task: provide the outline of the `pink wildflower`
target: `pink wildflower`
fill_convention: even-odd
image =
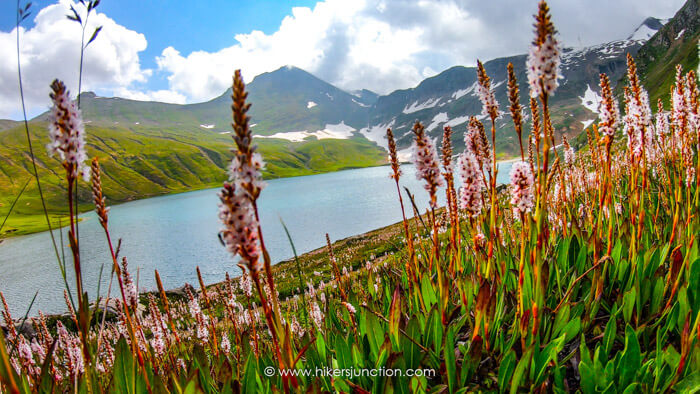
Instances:
[[[80,110],[70,97],[70,93],[62,82],[55,79],[51,85],[52,90],[51,97],[53,104],[50,115],[49,128],[50,143],[46,146],[50,157],[58,154],[69,177],[76,178],[80,173],[86,181],[90,179],[90,167],[85,164],[87,157],[85,150],[85,131]]]
[[[426,134],[423,125],[417,122],[412,129],[415,134],[415,139],[413,145],[413,160],[416,166],[416,175],[417,179],[425,181],[425,189],[429,192],[431,199],[430,203],[433,208],[437,207],[437,199],[436,192],[438,187],[444,186],[444,181],[441,175],[439,167],[439,158],[437,150],[435,146],[435,141],[429,138]]]
[[[556,31],[551,21],[548,5],[543,0],[539,4],[538,14],[534,17],[536,18],[535,29],[536,37],[530,48],[526,64],[528,80],[530,87],[530,95],[534,98],[545,95],[552,95],[558,86],[558,82],[560,62],[561,55],[558,41],[555,37]]]
[[[510,175],[511,185],[511,204],[516,214],[524,214],[530,212],[530,211],[534,205],[534,198],[532,188],[534,180],[529,164],[521,161],[513,164]]]
[[[469,217],[473,217],[478,216],[482,208],[482,198],[481,193],[483,185],[482,174],[479,168],[478,161],[475,155],[469,152],[463,152],[459,159],[458,166],[459,172],[463,182],[463,185],[460,190],[460,208],[466,211]]]

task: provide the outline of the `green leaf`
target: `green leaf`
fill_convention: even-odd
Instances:
[[[104,27],[100,26],[96,28],[88,42],[87,41],[86,47],[95,40],[102,29]]]
[[[425,302],[426,308],[431,308],[437,301],[436,293],[430,280],[430,275],[424,275],[421,281],[421,290],[424,302]]]
[[[116,346],[115,353],[115,357],[113,371],[114,383],[116,392],[125,393],[136,393],[136,364],[131,350],[124,337],[121,337]]]
[[[394,343],[397,347],[400,342],[399,326],[401,318],[401,298],[398,284],[395,288],[389,310],[389,333]]]
[[[561,332],[565,325],[569,322],[570,308],[568,304],[564,304],[561,308],[557,313],[554,320],[551,337],[554,338],[558,337],[560,332]]]
[[[545,371],[551,360],[556,360],[558,352],[562,349],[564,343],[565,337],[562,336],[552,341],[535,357],[534,368],[535,375],[534,376],[534,384],[539,385],[543,380],[545,376]]]
[[[401,338],[401,350],[403,353],[406,364],[406,368],[416,368],[419,366],[421,355],[421,350],[418,345],[413,342],[414,341],[420,343],[421,337],[421,332],[419,324],[416,318],[414,317],[408,321],[406,328],[406,333],[413,341],[403,336]]]
[[[688,297],[692,310],[697,314],[700,309],[700,258],[695,260],[691,263],[690,267],[688,279]]]
[[[658,279],[653,282],[655,283],[652,292],[650,302],[649,311],[652,315],[658,312],[661,306],[663,299],[663,294],[665,281]]]
[[[338,364],[338,368],[343,369],[348,369],[353,367],[350,348],[347,344],[345,340],[340,334],[335,337],[335,351],[336,359]]]
[[[521,380],[527,369],[530,363],[532,356],[532,350],[528,349],[522,356],[517,365],[514,371],[512,381],[511,380],[510,393],[512,394],[517,393],[520,386]]]
[[[369,344],[372,357],[371,358],[372,360],[376,360],[380,347],[383,342],[384,338],[384,331],[379,321],[376,316],[371,313],[366,313],[365,316],[366,334],[365,334]]]
[[[595,375],[594,371],[587,362],[581,361],[578,368],[581,379],[581,389],[584,394],[596,392],[595,387],[596,387],[595,382],[596,382]]]
[[[621,357],[619,366],[621,369],[619,385],[623,388],[626,384],[630,383],[641,367],[641,349],[634,330],[628,323],[625,330],[625,347]]]
[[[623,314],[625,322],[629,323],[631,319],[632,312],[635,305],[636,295],[636,291],[634,287],[624,294],[623,301]]]
[[[248,357],[247,361],[244,368],[244,374],[242,380],[242,392],[247,393],[251,393],[258,392],[259,390],[257,371],[258,367],[257,362],[255,355],[251,352]]]
[[[444,349],[443,353],[444,353],[445,366],[447,373],[448,386],[451,393],[455,393],[455,388],[457,385],[456,366],[455,349],[455,345],[454,332],[452,327],[449,327],[445,339]]]
[[[602,343],[605,356],[606,360],[610,354],[612,347],[614,343],[616,332],[616,321],[615,316],[611,315],[609,320],[606,326]]]
[[[572,320],[564,327],[563,332],[565,335],[565,342],[568,342],[578,335],[581,329],[581,317],[577,317]]]
[[[326,344],[324,339],[322,335],[318,335],[315,342],[317,351],[321,360],[326,360]]]
[[[700,392],[700,371],[695,371],[682,380],[675,384],[673,388],[677,393],[696,393]]]
[[[510,350],[501,361],[499,369],[498,376],[499,392],[505,392],[506,385],[510,380],[514,370],[516,361],[516,356],[514,351]]]

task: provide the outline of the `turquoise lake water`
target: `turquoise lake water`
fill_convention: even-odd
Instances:
[[[176,288],[186,283],[197,284],[196,266],[200,267],[205,283],[223,281],[226,271],[236,277],[240,272],[235,261],[216,238],[219,230],[217,188],[139,200],[114,206],[109,215],[110,230],[115,247],[118,238],[122,239],[121,256],[127,256],[131,273],[138,276],[139,290],[155,290],[154,270],[158,269],[165,288]],[[277,262],[292,257],[292,250],[280,222],[281,217],[289,229],[298,253],[303,253],[325,245],[325,233],[329,234],[333,241],[395,223],[402,218],[394,181],[389,178],[390,167],[383,166],[301,177],[278,179],[268,181],[259,201],[262,229],[272,261]],[[0,289],[7,299],[14,317],[18,318],[25,313],[34,294],[39,291],[30,315],[36,315],[38,310],[48,313],[64,312],[63,283],[48,232],[6,239],[0,246]],[[104,263],[101,293],[106,292],[111,266],[111,260],[103,231],[94,212],[83,214],[79,229],[82,267],[86,290],[95,297],[100,269]],[[401,185],[408,187],[415,196],[419,209],[427,208],[428,195],[415,176],[413,165],[403,165]],[[511,163],[500,163],[498,181],[507,183]],[[72,260],[68,257],[69,284],[73,287],[75,282],[70,274]],[[118,294],[116,280],[111,294]],[[444,204],[444,193],[440,193],[440,203]],[[65,247],[66,257],[71,252]],[[54,231],[58,240],[60,232]]]

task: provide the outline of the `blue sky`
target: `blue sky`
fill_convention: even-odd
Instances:
[[[102,0],[97,10],[106,14],[124,27],[144,34],[148,40],[148,46],[141,54],[142,66],[149,68],[156,68],[156,58],[166,47],[175,45],[183,54],[199,50],[212,51],[231,45],[236,34],[259,30],[269,35],[278,28],[283,18],[291,13],[293,7],[313,7],[317,1],[307,0],[292,1],[278,0],[249,0],[243,1],[221,0],[193,1],[173,0]],[[16,0],[3,0],[0,6],[0,31],[11,31],[16,25]],[[48,0],[34,0],[32,4],[32,16],[22,25],[29,28],[34,27],[33,18],[39,10],[57,1]],[[149,87],[153,89],[167,89],[167,82],[164,75],[156,73],[155,78],[149,81]],[[26,0],[20,2],[26,5]]]
[[[230,85],[232,72],[240,67],[246,80],[289,64],[302,68],[347,91],[368,88],[380,94],[414,86],[425,78],[456,65],[474,65],[477,59],[484,60],[527,52],[531,37],[532,15],[537,9],[537,0],[356,0],[290,1],[252,0],[245,1],[103,0],[95,13],[91,15],[88,35],[98,24],[104,27],[98,39],[87,49],[82,87],[103,96],[180,103],[202,102],[218,96]],[[76,90],[80,40],[80,27],[64,18],[70,4],[77,6],[77,0],[38,0],[33,3],[31,17],[23,23],[21,31],[21,56],[26,99],[31,117],[42,112],[48,107],[48,84],[55,78],[63,79],[72,90]],[[627,38],[647,16],[670,18],[685,0],[549,0],[553,18],[562,42],[569,46],[591,45]],[[18,118],[20,113],[15,50],[15,0],[0,1],[0,108],[0,118]]]

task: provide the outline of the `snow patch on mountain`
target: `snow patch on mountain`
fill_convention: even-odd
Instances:
[[[316,104],[318,103],[316,103],[312,101],[308,101],[307,106],[308,109],[312,108],[318,105]]]
[[[360,102],[354,99],[351,99],[353,102],[363,107],[371,107],[371,106]]]
[[[293,142],[302,142],[308,137],[315,134],[304,130],[302,131],[287,132],[277,133],[267,136],[259,135],[254,135],[254,138],[263,138],[284,139]]]
[[[631,35],[629,39],[634,40],[647,40],[653,36],[657,31],[657,30],[652,29],[646,25],[643,25],[636,29],[632,36]]]
[[[271,138],[284,139],[293,142],[302,142],[307,138],[313,136],[320,140],[325,139],[346,139],[350,138],[355,130],[352,126],[345,125],[343,121],[338,124],[326,124],[324,129],[313,132],[309,132],[305,130],[301,131],[286,132],[276,133],[268,136],[256,135],[253,137],[262,138]]]
[[[478,82],[475,81],[472,85],[465,89],[458,90],[453,93],[451,97],[456,100],[472,92],[477,88]]]
[[[583,125],[583,130],[584,130],[590,126],[595,120],[596,119],[591,119],[589,120],[581,121],[581,122]]]
[[[213,124],[200,124],[200,127],[206,129],[212,129],[216,126]]]
[[[432,108],[438,105],[441,99],[442,98],[436,98],[434,99],[430,99],[424,102],[419,104],[418,101],[415,102],[409,106],[404,108],[402,112],[405,114],[409,114],[417,112],[428,108]]]
[[[586,59],[589,55],[596,54],[599,59],[613,59],[627,52],[629,47],[639,43],[639,41],[646,41],[644,40],[635,40],[629,39],[627,40],[620,40],[602,44],[586,47],[570,47],[564,49],[561,59],[561,65],[563,70],[568,70],[573,65]]]
[[[427,131],[431,131],[437,127],[440,123],[444,123],[448,121],[449,119],[446,112],[441,112],[439,113],[433,117],[432,121],[427,127]]]
[[[470,116],[461,116],[448,121],[443,125],[452,127],[465,123],[469,120]]]
[[[360,129],[359,131],[363,136],[369,140],[375,142],[379,146],[383,148],[388,151],[388,142],[386,138],[386,132],[387,128],[393,127],[396,119],[394,117],[390,122]]]
[[[683,29],[676,35],[675,40],[678,40],[684,33],[686,29]]]
[[[583,97],[579,96],[581,100],[581,105],[588,109],[590,111],[597,114],[599,111],[599,105],[602,99],[602,97],[596,92],[591,89],[590,85],[588,85]]]

